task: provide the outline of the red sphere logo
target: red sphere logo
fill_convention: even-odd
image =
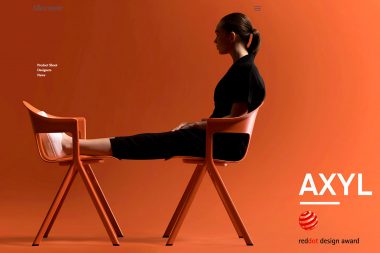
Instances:
[[[302,213],[299,218],[299,223],[301,227],[302,228],[306,230],[310,230],[314,229],[318,222],[318,219],[315,213],[311,211],[306,211]]]

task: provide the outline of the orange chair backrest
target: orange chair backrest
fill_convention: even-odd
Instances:
[[[227,124],[228,127],[223,129],[223,132],[237,133],[246,134],[248,135],[248,140],[247,147],[246,151],[244,155],[239,161],[243,160],[246,156],[251,143],[252,135],[258,111],[263,104],[263,102],[262,104],[254,110],[246,114],[239,117],[232,119],[237,122],[233,124]]]
[[[257,116],[257,114],[259,110],[263,103],[259,106],[259,107],[247,114],[242,116],[245,120],[245,124],[243,124],[243,127],[245,127],[245,129],[243,129],[242,133],[246,133],[249,134],[248,144],[247,145],[247,149],[242,159],[240,160],[243,160],[246,156],[248,152],[248,150],[250,146],[253,132],[254,126]]]
[[[39,154],[42,159],[47,162],[54,162],[56,159],[49,151],[48,147],[45,146],[44,143],[49,143],[48,138],[46,132],[53,132],[56,127],[52,126],[51,122],[47,121],[47,119],[53,119],[58,117],[52,115],[46,114],[47,116],[40,115],[42,111],[36,108],[24,100],[23,103],[28,110],[32,125],[33,131],[35,138]],[[63,132],[61,131],[55,131],[58,132]]]
[[[206,133],[208,136],[217,133],[235,133],[244,134],[248,135],[247,151],[249,147],[251,142],[251,138],[257,114],[260,108],[264,104],[262,103],[259,107],[252,111],[248,113],[238,117],[228,118],[208,118],[207,123]],[[246,156],[247,153],[246,151],[243,158],[238,161],[243,160]],[[207,156],[207,151],[206,154]]]

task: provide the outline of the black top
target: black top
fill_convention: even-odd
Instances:
[[[248,112],[250,112],[257,108],[263,101],[265,96],[265,84],[258,70],[253,61],[253,54],[248,54],[238,59],[229,69],[217,85],[214,92],[214,110],[210,118],[219,118],[230,114],[233,103],[238,102],[248,102]]]

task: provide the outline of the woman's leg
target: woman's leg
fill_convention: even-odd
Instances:
[[[87,155],[113,156],[119,159],[134,159],[138,160],[155,159],[167,159],[173,156],[197,156],[204,157],[205,141],[205,131],[200,129],[179,129],[181,130],[156,133],[146,133],[127,136],[121,136],[108,138],[88,139],[79,139],[80,154]],[[63,151],[68,155],[72,153],[72,137],[64,133],[63,133],[61,142]]]
[[[127,136],[118,136],[110,139],[111,144],[112,156],[119,159],[132,159],[136,160],[159,159],[168,159],[174,156],[191,156],[204,157],[205,149],[205,130],[193,128],[195,129],[181,129],[174,131],[138,134]]]
[[[101,138],[97,139],[80,139],[79,141],[80,149],[80,153],[86,155],[94,155],[107,156],[111,156],[112,154],[110,139],[108,138]],[[64,133],[63,136],[62,141],[62,145],[63,151],[67,154],[71,154],[72,152],[72,137]]]
[[[157,133],[150,133],[138,134],[131,136],[93,139],[79,139],[80,154],[89,155],[112,156],[119,159],[137,159],[141,160],[152,159],[167,159],[173,156],[188,156],[205,157],[205,131],[198,129],[181,129],[181,130]],[[246,152],[249,138],[247,134],[238,134],[218,133],[214,135],[214,158],[235,161],[240,160]],[[62,135],[62,149],[67,154],[72,154],[72,138],[65,134]]]

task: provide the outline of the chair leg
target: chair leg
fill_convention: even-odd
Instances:
[[[90,165],[89,164],[85,164],[84,166],[87,170],[88,175],[93,185],[102,204],[115,231],[118,237],[123,237],[123,234],[113,213],[108,203],[97,179]]]
[[[226,210],[231,220],[236,232],[237,233],[239,238],[244,238],[242,231],[241,231],[239,226],[238,223],[228,207],[228,205],[224,197],[222,198],[221,196],[221,199]]]
[[[227,210],[227,212],[231,214],[234,218],[231,219],[232,223],[237,222],[237,225],[242,233],[243,237],[245,241],[248,246],[252,246],[254,244],[253,243],[245,227],[231,198],[221,177],[219,173],[215,167],[211,165],[206,167],[208,168],[207,169],[218,193],[223,202],[225,202],[225,206]]]
[[[60,201],[58,206],[54,214],[52,219],[49,224],[47,229],[43,236],[44,238],[48,238],[48,236],[59,212],[65,200],[70,188],[71,188],[72,183],[73,183],[75,178],[78,171],[79,170],[74,170],[74,172],[73,176],[72,176],[67,188],[66,189],[61,200]]]
[[[190,193],[193,189],[201,174],[202,169],[201,165],[197,165],[197,166],[187,186],[179,203],[167,227],[164,233],[163,237],[165,238],[169,237],[172,232],[173,228],[177,221],[179,216],[182,211],[185,204],[188,198]]]
[[[117,236],[108,217],[106,212],[98,195],[91,181],[89,176],[86,171],[82,163],[78,164],[80,174],[89,193],[93,202],[104,225],[108,234],[110,239],[114,246],[119,246],[119,242],[117,238]]]
[[[243,234],[238,224],[238,222],[233,214],[230,210],[230,208],[228,208],[228,204],[224,195],[219,195],[227,212],[234,227],[236,232],[237,232],[239,238],[243,238]],[[212,179],[212,175],[210,174],[211,179]],[[211,164],[210,166],[212,166]]]
[[[172,246],[181,226],[194,198],[197,191],[204,176],[206,171],[205,164],[201,164],[203,165],[197,165],[196,171],[197,170],[199,170],[199,175],[194,183],[193,187],[189,189],[189,192],[187,197],[183,204],[182,210],[179,212],[177,220],[175,223],[171,233],[170,234],[169,238],[167,241],[166,246]]]
[[[76,169],[74,165],[71,165],[68,171],[65,176],[63,181],[47,214],[34,240],[32,245],[34,246],[38,246],[40,244],[41,240],[53,218],[65,194],[65,192],[69,190],[70,183],[76,172],[75,171]]]

